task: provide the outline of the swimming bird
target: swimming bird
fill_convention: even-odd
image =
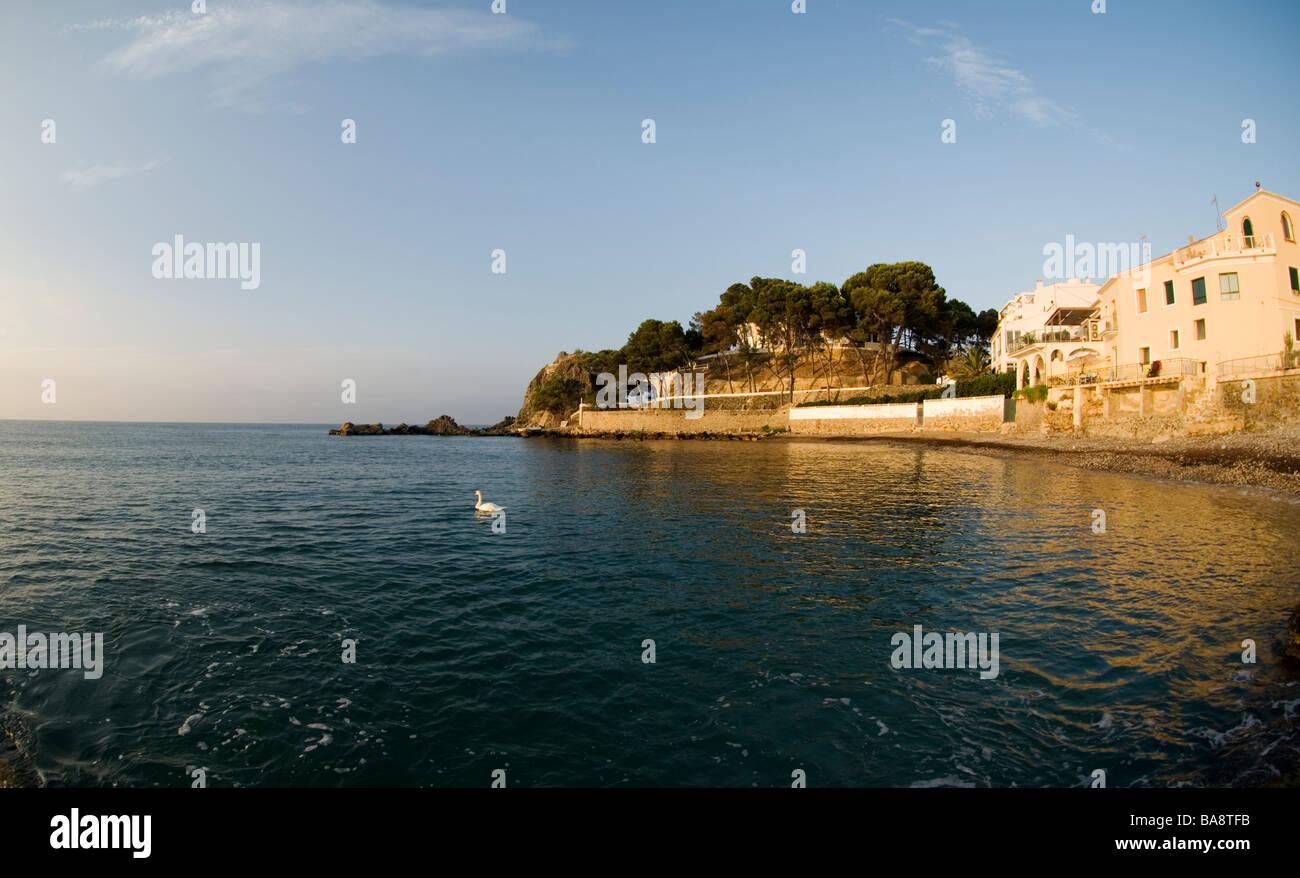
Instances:
[[[490,502],[484,503],[482,499],[481,491],[476,490],[475,493],[477,500],[475,507],[478,512],[493,513],[506,510],[506,508]]]

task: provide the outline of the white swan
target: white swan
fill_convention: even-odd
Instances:
[[[506,510],[506,508],[491,502],[483,503],[482,498],[481,491],[476,490],[475,493],[477,500],[475,507],[477,511],[487,513],[493,513]]]

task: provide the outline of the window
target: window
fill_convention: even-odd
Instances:
[[[1293,339],[1300,339],[1300,319],[1295,319],[1295,334],[1293,335]]]
[[[1240,297],[1238,274],[1234,273],[1221,273],[1219,276],[1221,291],[1221,295],[1223,299],[1239,299]]]
[[[1300,271],[1298,271],[1296,267],[1290,267],[1289,270],[1290,282],[1290,286],[1293,293],[1300,294]]]
[[[1195,336],[1197,340],[1204,340],[1207,338],[1206,323],[1206,319],[1199,319],[1195,321]]]
[[[1175,304],[1174,282],[1170,280],[1164,282],[1166,305],[1171,305]]]
[[[1179,330],[1170,330],[1169,335],[1169,350],[1174,351],[1179,349]]]
[[[1147,304],[1146,289],[1138,289],[1136,292],[1136,309],[1139,314],[1147,312]]]
[[[1141,347],[1139,350],[1139,362],[1144,365],[1151,363],[1150,354],[1150,347]]]
[[[1207,299],[1206,289],[1204,277],[1192,280],[1193,304],[1196,305],[1206,304]]]
[[[1281,215],[1281,219],[1284,238],[1288,241],[1295,242],[1294,229],[1288,213],[1284,212]]]
[[[1248,217],[1243,219],[1242,228],[1242,234],[1247,247],[1253,246],[1253,241],[1254,233],[1252,220]]]

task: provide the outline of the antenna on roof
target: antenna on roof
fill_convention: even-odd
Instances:
[[[1216,226],[1218,231],[1224,231],[1224,224],[1222,218],[1221,211],[1218,204],[1217,197],[1215,193],[1212,199],[1212,203],[1215,208]]]

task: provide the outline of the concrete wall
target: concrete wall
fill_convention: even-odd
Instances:
[[[916,417],[895,419],[878,418],[862,419],[814,419],[789,421],[789,431],[794,434],[849,436],[911,431],[917,428]]]
[[[1002,395],[951,399],[924,399],[922,427],[931,429],[998,430],[1004,421],[1006,401]]]
[[[676,433],[680,434],[762,432],[765,427],[774,430],[787,428],[787,416],[783,410],[761,411],[732,411],[706,410],[701,418],[687,418],[684,410],[663,409],[608,411],[587,409],[582,414],[581,432],[603,433],[625,432]],[[576,423],[576,415],[571,423]]]
[[[832,420],[855,419],[882,420],[916,420],[918,407],[916,403],[889,403],[891,404],[822,406],[796,407],[790,410],[789,417],[790,421],[805,420]]]
[[[792,433],[818,435],[862,435],[913,430],[917,427],[919,406],[915,402],[849,406],[822,406],[795,408],[790,409],[789,429]]]

